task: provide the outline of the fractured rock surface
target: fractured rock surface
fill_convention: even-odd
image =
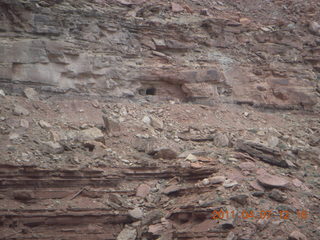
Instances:
[[[22,239],[109,240],[203,240],[320,239],[320,184],[319,180],[320,146],[319,98],[320,90],[319,43],[320,6],[317,0],[296,1],[230,0],[213,1],[99,0],[87,1],[55,0],[0,0],[0,240]]]

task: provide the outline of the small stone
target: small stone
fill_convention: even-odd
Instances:
[[[23,90],[25,97],[31,100],[39,100],[38,93],[32,88],[27,88]]]
[[[209,12],[208,9],[201,9],[200,11],[200,15],[207,16],[209,16]]]
[[[259,219],[257,222],[257,229],[260,231],[264,230],[267,226],[268,227],[270,220],[267,218],[263,219]]]
[[[6,95],[3,89],[0,89],[0,96],[5,97]]]
[[[226,221],[223,221],[221,225],[223,229],[231,229],[235,227],[234,221],[230,219]]]
[[[62,145],[56,142],[48,141],[50,142],[44,142],[44,144],[47,148],[47,151],[54,154],[60,154],[64,152],[64,149]]]
[[[288,239],[291,240],[307,240],[307,237],[305,235],[298,231],[293,231],[290,235]]]
[[[148,232],[155,236],[160,236],[163,232],[165,229],[163,225],[159,223],[159,224],[150,225],[148,229]]]
[[[172,10],[175,14],[176,13],[184,11],[184,9],[180,4],[174,3],[172,2],[171,4]]]
[[[19,191],[14,191],[13,194],[14,199],[24,202],[25,201],[29,201],[33,199],[34,199],[34,194],[32,192],[25,190],[17,190]]]
[[[197,161],[198,159],[196,156],[190,153],[186,158],[185,160],[187,160],[193,162]]]
[[[236,237],[234,233],[233,232],[229,232],[228,236],[227,236],[226,240],[236,240]]]
[[[255,190],[259,191],[264,192],[265,188],[264,190],[264,187],[259,184],[257,180],[253,180],[255,181],[250,181],[249,183],[251,187]]]
[[[151,118],[148,116],[144,116],[142,120],[145,124],[150,125],[151,123]]]
[[[159,119],[154,117],[151,117],[151,126],[158,130],[162,130],[164,126],[163,122]]]
[[[240,18],[239,22],[244,25],[250,24],[251,22],[251,20],[247,18]]]
[[[277,189],[273,189],[269,194],[269,198],[270,198],[276,201],[280,202],[284,202],[288,199],[287,198],[286,194]]]
[[[236,181],[230,180],[232,179],[228,179],[223,183],[223,187],[228,188],[234,187],[234,186],[238,185],[238,182]]]
[[[211,185],[212,184],[216,184],[223,183],[226,179],[226,177],[224,176],[217,176],[209,178],[208,179]]]
[[[49,123],[43,120],[40,120],[39,123],[38,123],[41,128],[48,129],[52,127]]]
[[[253,171],[257,169],[255,168],[257,168],[255,164],[251,162],[243,162],[239,164],[239,168],[243,171]]]
[[[25,119],[21,119],[20,122],[20,126],[24,128],[29,128],[29,122]]]
[[[257,192],[253,192],[252,195],[252,196],[256,197],[260,197],[264,196],[264,192],[262,191],[255,191]]]
[[[314,22],[310,22],[309,27],[310,32],[316,35],[320,36],[320,24],[317,24],[319,23],[312,21]]]
[[[268,142],[268,146],[272,148],[276,147],[279,143],[279,138],[274,136],[270,136],[267,141]]]
[[[95,100],[92,102],[92,106],[96,108],[100,108],[100,105],[98,100]]]
[[[214,140],[213,141],[215,146],[220,147],[227,147],[229,144],[229,140],[227,136],[225,134],[221,133],[217,133],[214,137]]]
[[[144,139],[148,139],[151,137],[147,134],[143,134],[145,135],[141,134],[136,134],[135,136],[138,138]]]
[[[104,122],[105,128],[107,133],[118,132],[120,131],[120,126],[119,121],[106,115],[103,115],[102,117]]]
[[[230,200],[234,201],[242,205],[245,205],[247,202],[248,196],[244,194],[241,194],[237,195],[230,197]]]
[[[119,234],[117,237],[117,240],[135,240],[137,236],[137,232],[136,229],[132,228],[128,226],[126,226]]]
[[[30,114],[30,112],[26,109],[23,107],[19,105],[15,105],[13,110],[13,114],[17,116],[26,115],[26,116]]]
[[[178,155],[175,151],[169,148],[161,148],[163,149],[159,149],[154,155],[155,160],[156,159],[161,159],[159,158],[166,159],[170,159],[168,160],[176,159]]]
[[[16,133],[13,133],[9,135],[9,140],[14,141],[20,138],[20,135]]]
[[[257,177],[258,182],[263,186],[271,188],[283,188],[288,187],[289,183],[289,181],[281,177],[273,175],[267,174],[262,174]]]
[[[202,167],[202,165],[201,164],[197,162],[194,162],[190,164],[190,167],[194,169],[201,169]]]
[[[206,178],[202,180],[202,184],[205,185],[205,186],[210,184],[210,183],[209,179]]]
[[[80,131],[80,132],[78,137],[80,141],[88,141],[92,140],[100,142],[104,142],[104,136],[103,132],[99,129],[95,127],[87,129]]]
[[[132,218],[137,220],[142,219],[143,215],[143,213],[141,209],[139,208],[135,208],[131,210],[130,209],[129,214]]]
[[[152,51],[152,54],[156,56],[162,57],[166,57],[168,56],[163,53],[156,51]]]
[[[149,185],[145,184],[141,184],[137,189],[136,192],[136,196],[143,198],[145,198],[149,195],[151,188]]]
[[[178,185],[173,185],[169,186],[162,190],[162,194],[163,193],[167,195],[171,195],[169,194],[175,193],[181,190],[181,187]]]
[[[297,179],[293,179],[292,182],[295,187],[301,187],[303,183],[298,179],[296,178]]]

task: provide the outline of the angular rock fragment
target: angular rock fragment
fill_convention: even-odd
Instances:
[[[129,211],[129,215],[134,219],[138,220],[142,218],[143,216],[143,211],[139,208],[135,208]]]
[[[21,190],[17,190],[19,191],[14,191],[13,194],[14,199],[18,200],[22,202],[29,201],[33,199],[34,199],[34,195],[31,191]]]
[[[307,240],[307,237],[305,235],[298,231],[293,231],[289,236],[288,240]]]
[[[162,120],[159,120],[161,119],[155,117],[151,117],[151,126],[158,130],[162,130],[164,126]]]
[[[17,133],[11,133],[9,136],[9,140],[13,141],[18,140],[21,136]]]
[[[48,129],[52,127],[51,124],[50,124],[47,122],[43,120],[40,120],[39,123],[38,123],[41,128]]]
[[[178,155],[177,152],[172,149],[168,148],[163,148],[159,149],[156,149],[154,152],[153,157],[156,159],[161,159],[159,158],[166,159],[170,159],[168,160],[175,159],[176,159]]]
[[[103,115],[103,118],[102,116],[104,122],[105,128],[107,133],[119,132],[120,130],[120,125],[118,121],[114,119],[109,116],[105,115]]]
[[[184,11],[184,9],[180,4],[172,2],[171,4],[172,10],[172,11],[176,13]]]
[[[286,194],[281,191],[277,189],[273,189],[269,194],[269,198],[270,198],[276,201],[280,202],[284,202],[288,199],[287,198]]]
[[[320,36],[320,24],[316,22],[312,21],[311,23],[310,21],[309,28],[310,32],[313,34]]]
[[[229,144],[229,140],[227,136],[225,134],[221,133],[217,133],[214,137],[214,140],[213,141],[215,146],[220,147],[227,147]]]
[[[167,195],[169,195],[173,193],[179,192],[182,188],[181,186],[177,185],[174,185],[170,186],[162,190],[162,194],[163,193]]]
[[[100,142],[104,142],[104,136],[103,132],[99,129],[95,127],[91,128],[80,131],[78,137],[77,137],[79,141],[88,141],[92,140]]]
[[[20,122],[20,126],[24,128],[29,128],[29,122],[25,119],[21,119]]]
[[[56,154],[60,154],[64,152],[64,147],[60,144],[57,142],[47,141],[49,142],[44,142],[44,144],[46,147],[46,151],[50,152],[48,153]]]
[[[137,189],[136,192],[136,196],[143,198],[147,197],[150,192],[151,188],[149,185],[145,184],[141,184]]]
[[[242,205],[245,205],[247,203],[248,195],[243,194],[240,194],[230,197],[230,200],[234,201]]]
[[[216,184],[223,183],[226,179],[226,177],[224,176],[216,176],[212,177],[208,178],[208,179],[211,185],[212,184]]]
[[[252,171],[256,170],[257,167],[256,166],[253,162],[243,162],[239,164],[239,168],[243,171]]]
[[[17,116],[26,115],[26,116],[30,114],[30,112],[26,109],[23,107],[19,105],[15,105],[13,110],[13,114]]]
[[[132,228],[133,227],[126,226],[119,234],[117,237],[117,240],[135,240],[137,236],[137,232],[136,229]]]
[[[144,123],[150,125],[151,123],[151,118],[148,116],[144,116],[142,120]]]
[[[230,179],[227,179],[223,184],[224,187],[226,188],[230,188],[235,186],[238,185],[238,182],[234,180]]]
[[[4,91],[2,90],[4,89],[0,89],[0,95],[1,97],[5,97],[6,95]]]
[[[30,100],[35,100],[33,101],[39,100],[39,97],[37,92],[32,88],[25,88],[23,92],[26,98],[28,98]]]

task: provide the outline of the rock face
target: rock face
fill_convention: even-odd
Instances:
[[[319,61],[317,54],[316,38],[319,33],[319,22],[310,21],[308,33],[301,39],[301,32],[305,31],[305,25],[291,19],[292,15],[268,25],[269,16],[257,11],[256,4],[263,4],[262,0],[252,4],[238,3],[233,4],[222,3],[224,15],[216,13],[212,17],[209,11],[216,11],[219,7],[209,7],[208,2],[196,5],[187,0],[184,4],[162,1],[83,1],[43,1],[39,4],[34,1],[5,0],[0,3],[0,29],[1,33],[0,48],[0,84],[15,91],[27,84],[35,86],[41,91],[67,93],[80,91],[84,94],[123,97],[145,95],[155,95],[161,98],[171,98],[208,104],[223,101],[239,103],[248,103],[256,106],[284,108],[310,108],[320,101],[316,97],[316,80],[319,73]],[[277,16],[286,16],[286,12],[282,8],[269,5],[264,7],[266,12],[277,12]],[[242,10],[240,19],[233,15],[235,7]]]
[[[320,143],[319,98],[320,94],[319,35],[320,4],[318,0],[291,1],[241,0],[170,0],[0,0],[0,239],[65,240],[198,240],[319,239],[320,186],[319,181]]]

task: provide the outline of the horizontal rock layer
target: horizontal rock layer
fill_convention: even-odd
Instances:
[[[302,5],[293,6],[286,3],[286,7],[268,4],[261,0],[248,4],[223,1],[222,7],[205,0],[200,7],[192,1],[187,1],[179,7],[163,1],[92,1],[42,1],[38,2],[13,0],[0,2],[0,85],[17,92],[23,85],[32,85],[44,91],[64,93],[99,94],[104,96],[123,97],[145,95],[156,95],[162,99],[175,99],[205,103],[228,102],[252,104],[256,106],[286,108],[305,108],[310,109],[319,102],[317,87],[319,76],[319,45],[316,25],[311,18],[303,18],[300,13],[287,14],[296,7],[300,8],[302,13],[309,11]],[[269,10],[279,17],[272,17],[265,14]],[[258,12],[263,5],[265,12]],[[202,7],[207,7],[207,11],[202,11]],[[304,21],[295,21],[300,18]]]

